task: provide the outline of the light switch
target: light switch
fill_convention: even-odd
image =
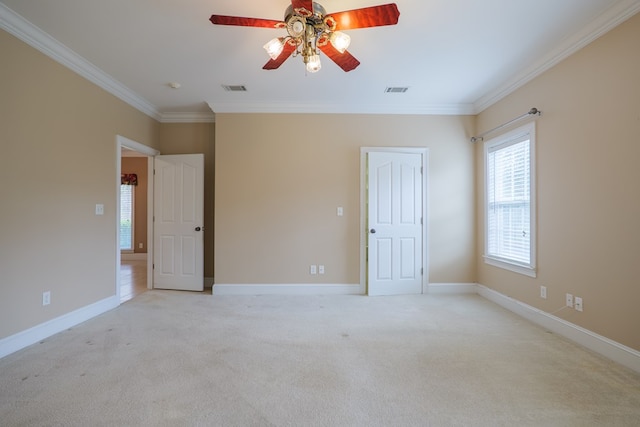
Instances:
[[[343,216],[343,207],[337,207],[337,216]]]
[[[102,204],[96,204],[95,209],[95,215],[104,215],[104,205]]]

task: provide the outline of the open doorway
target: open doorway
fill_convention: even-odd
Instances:
[[[153,256],[152,252],[153,184],[153,157],[159,153],[153,149],[118,135],[116,144],[117,148],[117,238],[116,251],[117,255],[116,292],[121,304],[152,288],[152,264]]]
[[[148,180],[148,156],[123,146],[121,156],[120,213],[119,229],[120,241],[119,245],[121,257],[120,268],[120,302],[124,303],[147,290],[146,270],[148,241],[147,232],[147,211],[149,207],[147,194]]]

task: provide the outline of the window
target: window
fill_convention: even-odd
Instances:
[[[486,263],[535,277],[535,167],[535,129],[534,124],[530,123],[504,135],[487,141],[485,145],[485,218],[485,261]]]
[[[121,185],[120,190],[120,251],[134,251],[133,242],[133,213],[134,185]]]

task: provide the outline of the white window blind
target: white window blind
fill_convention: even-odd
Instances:
[[[133,251],[133,203],[134,185],[121,185],[120,190],[120,250],[127,251]]]
[[[533,232],[533,211],[532,158],[533,134],[532,127],[528,126],[523,130],[522,128],[501,138],[497,138],[488,142],[485,149],[486,175],[486,250],[485,257],[503,263],[511,264],[533,270],[535,266],[534,252],[535,244]]]

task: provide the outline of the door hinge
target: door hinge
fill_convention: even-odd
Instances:
[[[422,276],[424,274],[423,269],[424,268],[421,268],[420,273]]]
[[[423,168],[421,165],[420,171],[421,175],[425,172],[423,172]]]
[[[421,225],[423,225],[423,219],[422,217],[420,221]]]

